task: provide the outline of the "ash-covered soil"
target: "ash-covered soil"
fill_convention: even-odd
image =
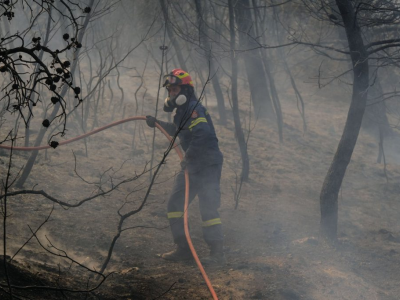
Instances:
[[[400,222],[398,218],[400,211],[399,191],[400,170],[398,154],[393,150],[386,153],[387,166],[376,163],[378,143],[374,137],[365,132],[361,133],[339,196],[339,244],[333,248],[319,244],[319,192],[340,138],[347,112],[348,103],[335,104],[324,98],[324,94],[305,94],[308,131],[303,133],[301,119],[292,96],[288,91],[282,104],[284,115],[284,142],[279,144],[275,122],[253,119],[248,143],[251,167],[250,180],[243,184],[238,207],[235,211],[234,191],[240,171],[240,154],[235,140],[233,120],[225,127],[215,124],[225,160],[222,178],[222,199],[221,214],[224,228],[227,265],[222,267],[205,267],[219,299],[265,299],[284,300],[307,299],[319,300],[342,299],[398,299],[400,294]],[[144,172],[143,176],[120,185],[116,190],[72,208],[60,206],[39,195],[21,195],[8,198],[7,239],[7,254],[12,256],[52,212],[48,222],[43,225],[36,235],[44,247],[58,253],[61,249],[71,258],[85,266],[99,271],[105,260],[120,219],[120,215],[139,208],[149,184],[152,131],[141,121],[109,129],[87,139],[87,155],[84,141],[42,152],[24,188],[44,191],[59,199],[73,204]],[[173,248],[166,216],[166,203],[179,162],[175,153],[171,153],[161,171],[143,209],[126,220],[123,226],[124,230],[116,243],[104,274],[114,272],[99,288],[89,293],[77,294],[66,291],[36,291],[20,292],[32,299],[56,299],[64,297],[71,299],[209,299],[210,295],[199,271],[194,264],[166,262],[158,255]],[[74,289],[91,289],[98,282],[96,276],[59,256],[51,255],[41,247],[34,236],[14,259],[9,276],[13,285],[49,285],[54,287]],[[189,215],[192,237],[200,258],[208,253],[202,237],[198,207],[196,199],[191,205]],[[161,133],[156,133],[156,161],[159,161],[168,143]],[[14,153],[12,176],[26,163],[27,153]],[[0,163],[1,173],[5,175],[9,152],[1,151]],[[101,126],[111,122],[111,113],[105,109],[101,113]],[[66,138],[71,138],[79,134],[71,129]],[[133,104],[127,103],[126,112],[133,111]],[[211,114],[217,119],[214,107],[210,103]],[[395,143],[398,137],[394,136],[387,143]],[[4,268],[0,280],[5,285]]]

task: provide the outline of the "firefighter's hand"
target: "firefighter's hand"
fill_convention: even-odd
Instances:
[[[146,117],[146,123],[149,127],[154,128],[156,125],[155,124],[157,121],[158,120],[154,117],[149,115],[147,116]]]
[[[186,169],[187,165],[187,163],[186,158],[183,158],[180,163],[181,169],[184,170]]]

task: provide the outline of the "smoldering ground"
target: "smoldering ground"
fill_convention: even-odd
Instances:
[[[250,163],[249,181],[243,183],[238,198],[238,183],[242,166],[232,112],[232,78],[228,36],[228,22],[221,22],[213,12],[227,13],[227,8],[206,5],[208,20],[220,26],[208,32],[216,64],[216,72],[211,72],[194,20],[198,20],[191,4],[182,4],[172,1],[169,12],[172,31],[179,41],[188,71],[195,80],[196,92],[212,116],[224,159],[221,213],[225,237],[226,266],[206,269],[220,299],[396,299],[400,291],[398,286],[400,253],[400,232],[398,192],[400,173],[398,157],[396,99],[386,99],[388,122],[394,132],[383,141],[386,164],[376,162],[380,145],[374,113],[371,118],[374,129],[364,128],[360,134],[338,196],[339,202],[338,242],[335,247],[325,247],[320,241],[320,211],[319,200],[321,187],[344,130],[352,93],[351,72],[334,80],[335,76],[349,71],[348,59],[328,60],[306,47],[270,49],[256,49],[266,53],[279,97],[283,118],[283,142],[279,142],[276,118],[265,119],[260,107],[254,108],[244,60],[245,44],[237,38],[239,114],[246,140]],[[74,208],[56,205],[49,221],[38,232],[38,238],[49,248],[49,241],[85,266],[99,270],[106,260],[122,214],[137,209],[143,200],[149,184],[153,131],[146,126],[144,120],[120,125],[75,143],[41,152],[25,184],[24,189],[43,190],[60,200],[73,204],[108,190],[112,191]],[[158,2],[139,3],[132,6],[125,0],[105,19],[99,18],[90,25],[90,34],[84,38],[84,49],[75,79],[85,96],[83,104],[72,110],[76,103],[71,93],[65,136],[56,135],[58,141],[73,137],[129,116],[155,114],[164,121],[172,117],[162,111],[165,90],[158,91],[160,76],[175,67],[182,67],[171,39],[167,35]],[[210,296],[195,265],[166,263],[158,255],[174,248],[166,217],[166,205],[174,178],[180,167],[178,158],[171,152],[159,173],[143,208],[124,223],[124,229],[114,246],[105,273],[116,271],[91,297],[122,299],[133,298],[202,299]],[[32,235],[29,226],[34,230],[44,221],[53,207],[53,202],[41,196],[28,194],[9,198],[7,224],[8,253],[12,254]],[[22,264],[34,266],[34,270],[47,269],[46,278],[67,282],[68,261],[50,255],[32,239],[16,257]],[[299,37],[300,33],[318,27],[323,33],[320,37],[331,44],[346,47],[336,29],[324,21],[304,17],[305,11],[286,19],[299,35],[283,30],[279,36]],[[203,240],[197,199],[189,210],[192,239],[201,258],[208,254],[208,249]],[[33,141],[51,110],[50,92],[43,90],[43,102],[39,102],[30,126]],[[215,76],[219,78],[227,112],[226,126],[221,122],[212,80]],[[284,53],[294,79],[305,103],[306,132],[303,125],[301,104],[278,51]],[[154,168],[161,159],[169,144],[165,137],[156,131]],[[13,179],[26,163],[29,154],[14,151],[11,172]],[[384,93],[391,93],[397,82],[395,69],[389,70],[380,84]],[[18,115],[4,115],[1,123],[1,135],[14,128]],[[68,273],[75,281],[93,279],[75,266]],[[42,144],[48,143],[55,128],[61,128],[63,123],[59,119],[48,128]],[[2,181],[7,174],[8,152],[1,150],[1,168]],[[19,123],[17,145],[23,145],[24,125]],[[271,36],[264,46],[271,45],[276,36],[263,22],[265,32]],[[31,29],[39,35],[43,27]],[[159,46],[169,46],[165,53]],[[120,182],[135,178],[116,187]]]

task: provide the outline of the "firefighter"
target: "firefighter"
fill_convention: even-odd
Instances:
[[[163,122],[151,116],[146,116],[146,122],[149,127],[155,127],[155,122],[160,125],[172,136],[178,133],[180,144],[186,155],[181,163],[181,171],[177,174],[168,203],[167,214],[174,242],[176,246],[175,250],[161,255],[163,259],[174,261],[190,260],[193,258],[185,236],[183,214],[184,216],[185,184],[184,169],[188,169],[190,181],[189,202],[193,200],[196,195],[198,196],[202,220],[203,237],[210,248],[210,255],[201,262],[205,264],[223,264],[225,260],[223,249],[223,237],[221,220],[218,210],[220,206],[220,184],[223,156],[219,148],[215,130],[210,115],[195,96],[193,81],[188,73],[180,69],[175,69],[164,77],[164,85],[169,93],[164,103],[164,112],[171,112],[176,109],[173,123]]]

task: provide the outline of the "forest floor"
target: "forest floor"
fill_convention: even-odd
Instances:
[[[332,103],[323,92],[302,95],[306,100],[307,131],[303,132],[301,119],[291,94],[282,100],[284,119],[283,143],[279,143],[275,123],[259,120],[251,132],[248,145],[251,165],[250,180],[243,184],[238,208],[235,209],[234,194],[236,175],[240,173],[239,151],[234,136],[234,125],[231,117],[225,127],[215,125],[225,159],[222,180],[222,204],[220,210],[224,229],[227,264],[221,267],[205,267],[219,299],[329,300],[334,299],[399,300],[400,258],[400,154],[387,150],[386,180],[383,164],[376,163],[378,143],[373,136],[363,131],[360,136],[339,195],[339,243],[335,248],[323,246],[319,241],[319,192],[339,141],[347,114],[348,105],[344,102]],[[123,232],[117,242],[105,273],[114,272],[99,289],[80,298],[97,299],[210,299],[210,294],[196,265],[189,263],[173,263],[160,259],[159,254],[174,249],[166,217],[166,206],[174,175],[179,169],[179,163],[175,153],[171,153],[143,210],[129,218],[123,226],[132,228]],[[109,186],[109,175],[114,176],[114,183],[141,172],[150,158],[152,131],[141,121],[102,132],[88,139],[88,157],[85,156],[85,146],[82,141],[40,153],[38,160],[25,186],[46,192],[62,200],[73,203],[97,192],[101,175],[103,190]],[[105,259],[119,222],[118,210],[125,212],[139,207],[149,181],[149,173],[136,180],[125,184],[109,195],[89,201],[76,208],[65,209],[56,204],[49,221],[42,226],[37,235],[45,247],[51,243],[82,264],[99,270]],[[15,258],[10,270],[11,283],[76,287],[84,288],[95,283],[95,279],[82,269],[44,251],[33,238]],[[37,195],[24,195],[9,198],[8,239],[8,252],[11,256],[31,235],[28,225],[34,230],[46,219],[53,207],[53,203]],[[207,248],[202,238],[199,209],[195,199],[190,208],[189,215],[192,238],[200,257],[207,255]],[[79,299],[75,294],[46,291],[29,295],[34,299],[66,298]],[[14,153],[12,172],[13,176],[26,163],[27,153]],[[168,143],[160,133],[156,133],[156,159],[160,159]],[[2,150],[0,158],[0,173],[5,174],[9,153]],[[111,121],[110,112],[105,108],[100,121],[103,126]],[[134,149],[132,134],[137,128]],[[132,107],[128,103],[126,111],[134,111]],[[71,129],[67,138],[75,136]],[[211,114],[215,116],[217,112],[211,107]]]

